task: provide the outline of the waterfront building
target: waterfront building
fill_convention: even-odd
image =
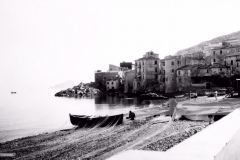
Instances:
[[[118,78],[117,78],[110,80],[106,81],[106,91],[112,90],[110,91],[115,91],[119,89],[119,84],[120,82]]]
[[[130,71],[126,71],[124,77],[124,93],[132,93],[133,89],[133,83],[135,78],[136,72],[135,74],[135,70],[128,70]]]
[[[152,51],[148,52],[147,52],[142,58],[135,60],[135,71],[136,77],[134,81],[133,88],[134,92],[147,89],[149,87],[156,85],[158,85],[158,78],[160,69],[159,68],[160,59],[159,58],[159,54],[157,54]]]
[[[192,84],[191,76],[193,72],[196,72],[197,68],[198,70],[199,65],[187,65],[182,67],[181,67],[177,69],[177,75],[176,79],[177,85],[177,91],[187,91],[187,92],[191,90]]]
[[[203,86],[207,89],[209,89],[212,87],[226,87],[230,85],[228,77],[230,76],[230,67],[219,63],[215,63],[213,64],[209,64],[203,65],[198,67],[197,71],[191,74],[191,77],[192,83],[197,84],[201,85],[199,86]]]
[[[111,80],[115,80],[118,76],[118,71],[113,71],[103,72],[99,70],[96,72],[95,73],[95,78],[96,88],[97,88],[103,91],[106,91],[106,82]]]
[[[164,58],[165,64],[164,68],[165,72],[165,92],[167,93],[171,92],[175,92],[176,90],[176,69],[178,68],[178,64],[177,63],[178,59],[177,56],[167,56]]]
[[[160,92],[165,92],[165,59],[161,59],[159,65],[159,71],[158,78],[160,90]]]

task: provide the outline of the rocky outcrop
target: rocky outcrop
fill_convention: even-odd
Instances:
[[[101,93],[100,90],[89,86],[88,84],[80,83],[79,85],[72,87],[74,88],[69,88],[56,93],[55,96],[60,97],[77,97],[88,96],[97,95]]]

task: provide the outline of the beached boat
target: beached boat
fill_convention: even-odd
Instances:
[[[181,115],[179,119],[182,120],[186,120],[199,121],[203,121],[208,122],[217,121],[224,117],[233,111],[231,110],[227,110],[229,111],[217,112],[211,112],[203,114],[199,113],[199,114],[194,113],[196,114],[187,113],[189,114],[184,113],[186,114],[178,114]]]
[[[18,92],[11,92],[11,94],[16,94]]]
[[[123,120],[123,114],[108,116],[94,116],[76,115],[71,115],[70,113],[70,120],[73,126],[74,125],[75,125],[81,128],[84,127],[88,128],[95,127],[103,127],[117,125],[122,124]]]

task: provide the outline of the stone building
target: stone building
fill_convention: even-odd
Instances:
[[[135,77],[136,74],[134,70],[128,70],[130,71],[126,71],[124,77],[124,93],[132,93],[133,91],[133,84]]]
[[[216,47],[212,48],[211,52],[211,56],[212,58],[211,63],[219,63],[227,65],[226,60],[225,62],[225,58],[226,56],[235,55],[240,52],[240,44],[235,44],[237,43],[232,44],[229,42],[223,42],[222,46],[218,47]]]
[[[198,67],[197,71],[191,74],[191,79],[193,84],[201,84],[206,87],[205,88],[209,89],[211,87],[218,87],[216,86],[222,87],[220,86],[224,87],[229,86],[228,80],[227,76],[228,78],[230,74],[230,67],[219,63],[215,63],[213,64],[209,64],[203,65]]]
[[[177,57],[178,56],[168,56],[164,58],[165,66],[164,65],[165,75],[165,92],[167,93],[171,92],[175,92],[176,90],[176,70],[178,67],[179,61]]]
[[[110,91],[115,91],[119,89],[119,84],[120,82],[118,78],[117,78],[110,80],[106,81],[106,91],[112,90]]]
[[[188,65],[181,67],[177,69],[177,75],[176,79],[177,85],[177,91],[191,91],[192,83],[191,77],[193,72],[194,72],[198,69],[199,65]]]
[[[136,78],[134,81],[134,88],[133,86],[134,92],[138,92],[136,91],[147,89],[147,88],[158,84],[158,78],[160,69],[159,68],[160,58],[159,60],[159,55],[155,53],[153,51],[147,52],[142,58],[135,60],[135,66]]]
[[[112,71],[104,72],[99,71],[95,72],[95,79],[96,87],[101,90],[104,91],[106,91],[106,82],[111,80],[115,80],[118,76],[118,71]]]

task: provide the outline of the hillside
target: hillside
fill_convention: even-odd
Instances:
[[[208,49],[204,49],[205,46],[206,48],[206,46],[218,43],[228,39],[240,39],[240,31],[239,31],[226,35],[220,36],[208,41],[202,42],[200,44],[193,46],[189,48],[184,49],[177,52],[176,55],[181,55],[193,53],[200,50],[205,50],[207,54],[209,51]]]

